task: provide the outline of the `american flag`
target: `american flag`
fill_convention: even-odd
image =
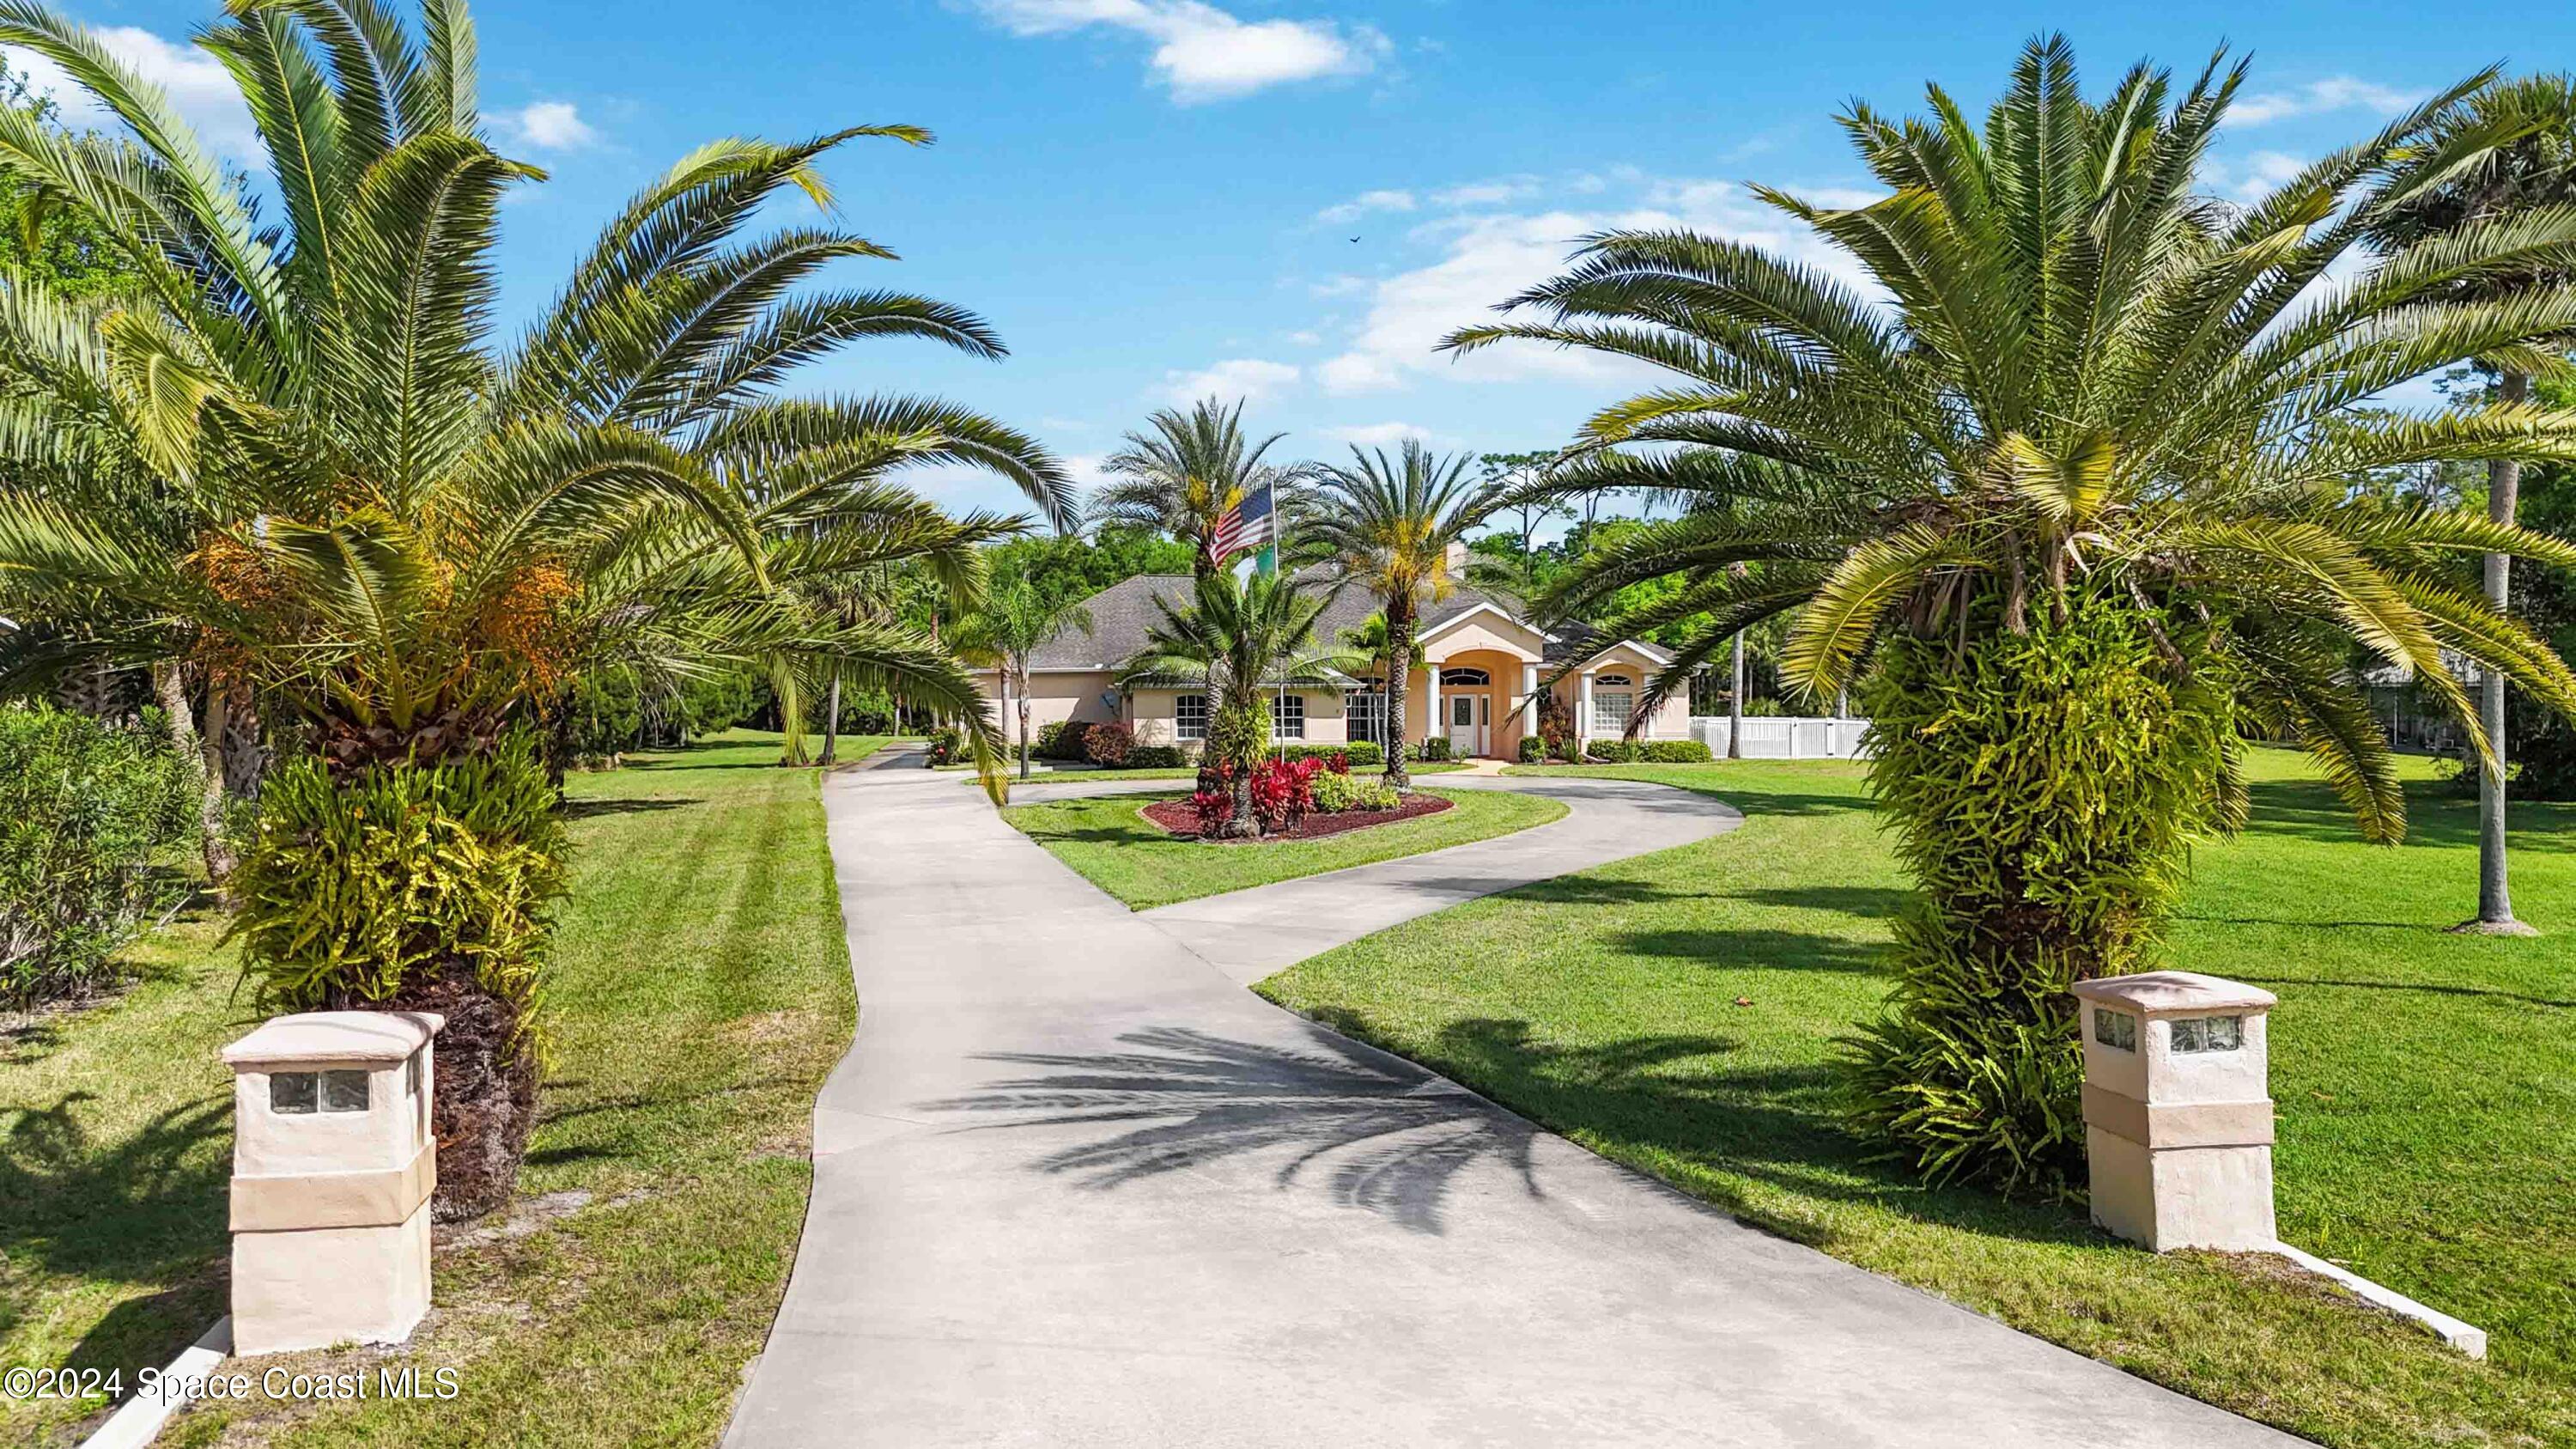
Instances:
[[[1217,520],[1213,535],[1214,551],[1220,563],[1247,548],[1265,547],[1274,541],[1273,499],[1271,486],[1266,483],[1247,492]]]

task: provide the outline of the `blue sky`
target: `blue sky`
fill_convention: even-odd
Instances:
[[[1441,448],[1506,451],[1557,445],[1589,410],[1634,383],[1581,359],[1518,350],[1454,364],[1428,350],[1438,335],[1552,269],[1571,239],[1602,224],[1690,224],[1830,260],[1743,194],[1748,179],[1827,199],[1864,183],[1831,119],[1848,97],[1910,113],[1927,78],[1982,106],[2033,32],[2068,29],[2097,90],[2141,55],[2189,72],[2223,41],[2254,52],[2255,72],[2206,185],[2227,193],[2354,138],[2408,100],[2492,61],[2538,70],[2576,63],[2576,6],[2167,3],[2106,17],[2092,6],[1558,3],[1500,0],[871,0],[849,4],[485,3],[479,6],[485,109],[511,151],[553,172],[508,210],[504,310],[516,320],[540,304],[607,214],[632,189],[697,143],[726,134],[796,137],[846,123],[908,121],[938,132],[932,149],[868,142],[829,163],[847,224],[902,254],[901,262],[848,265],[844,284],[899,286],[979,309],[1015,353],[999,365],[952,357],[925,343],[874,343],[800,376],[808,391],[935,391],[1032,430],[1085,469],[1150,411],[1210,390],[1251,399],[1248,419],[1303,457],[1420,434]],[[247,128],[211,62],[180,47],[215,5],[124,2],[69,7],[164,84],[219,145],[244,150]],[[975,477],[942,475],[918,480],[953,506],[1014,506],[1017,495]]]

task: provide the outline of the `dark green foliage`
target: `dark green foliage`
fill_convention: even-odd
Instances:
[[[1078,603],[1105,588],[1139,574],[1187,574],[1192,570],[1193,547],[1147,530],[1112,525],[1100,528],[1093,536],[1034,535],[991,547],[986,553],[996,590],[1024,581],[1045,603]]]
[[[1205,750],[1205,758],[1226,762],[1242,772],[1270,756],[1270,716],[1266,700],[1250,705],[1219,705],[1210,722]]]
[[[274,771],[264,784],[256,827],[232,885],[239,904],[226,938],[241,942],[242,969],[262,1007],[295,1010],[356,1007],[395,1001],[415,981],[470,972],[475,986],[512,1008],[520,1039],[532,1025],[551,931],[550,906],[563,893],[564,828],[532,735],[520,730],[487,755],[450,755],[434,765],[375,765],[335,779],[313,756],[299,758]]]
[[[179,876],[154,870],[157,855],[191,838],[195,828],[194,773],[158,728],[126,729],[48,707],[0,706],[0,1003],[22,1005],[78,992],[111,976],[113,957],[185,891]]]
[[[1281,757],[1291,760],[1313,758],[1329,760],[1340,755],[1351,766],[1376,766],[1384,763],[1383,749],[1371,742],[1359,741],[1344,744],[1322,743],[1281,745],[1277,748]]]
[[[643,699],[630,672],[610,669],[578,678],[561,706],[565,716],[558,722],[557,737],[567,762],[598,763],[641,746],[646,722]]]
[[[2181,642],[2201,669],[2186,677],[2160,659],[2134,611],[2078,600],[2067,622],[1973,639],[1963,655],[1954,637],[1889,639],[1863,694],[1877,728],[1870,778],[1896,839],[1896,855],[1919,885],[1897,920],[1892,1012],[1845,1043],[1855,1123],[1929,1179],[1983,1178],[2008,1189],[2072,1198],[2083,1183],[2080,1058],[2071,983],[2148,968],[2159,930],[2185,878],[2192,841],[2240,822],[2243,790],[2234,777],[2230,692],[2197,638]]]
[[[942,726],[929,732],[927,738],[929,764],[935,767],[956,763],[965,753],[964,733],[955,726]]]
[[[1636,743],[1618,739],[1596,738],[1585,742],[1584,755],[1589,760],[1618,764],[1633,763],[1640,759],[1640,749]]]
[[[1608,739],[1595,739],[1587,742],[1584,753],[1588,759],[1610,763],[1641,763],[1696,764],[1711,763],[1713,756],[1707,744],[1694,740],[1631,741]],[[1525,741],[1524,758],[1534,758],[1525,747],[1531,742]]]
[[[1191,755],[1183,747],[1167,745],[1137,745],[1130,750],[1126,758],[1126,767],[1133,769],[1177,769],[1192,763]]]
[[[1546,747],[1544,739],[1537,735],[1525,735],[1519,742],[1517,753],[1518,762],[1526,764],[1542,763],[1546,756]]]
[[[1420,762],[1445,762],[1452,759],[1453,751],[1451,742],[1446,736],[1436,735],[1422,741],[1411,750],[1411,758]]]

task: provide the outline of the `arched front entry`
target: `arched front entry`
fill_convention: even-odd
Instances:
[[[1525,725],[1522,707],[1525,677],[1531,663],[1505,650],[1480,648],[1457,651],[1440,659],[1435,667],[1436,698],[1424,702],[1431,707],[1421,737],[1446,737],[1454,757],[1480,756],[1513,758]]]

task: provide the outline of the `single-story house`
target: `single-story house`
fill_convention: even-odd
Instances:
[[[1407,682],[1406,735],[1410,744],[1440,732],[1458,755],[1515,758],[1522,737],[1538,732],[1541,681],[1554,677],[1553,691],[1583,739],[1622,737],[1638,695],[1672,656],[1650,642],[1605,639],[1580,630],[1550,637],[1499,600],[1462,586],[1425,609],[1416,632],[1416,660]],[[1124,677],[1123,664],[1144,647],[1149,627],[1160,620],[1157,598],[1181,606],[1192,594],[1187,575],[1141,575],[1104,589],[1084,602],[1094,627],[1066,630],[1034,653],[1030,673],[1031,728],[1066,720],[1124,723],[1140,744],[1186,745],[1205,739],[1210,705],[1203,687],[1183,679]],[[1385,681],[1365,671],[1270,683],[1275,739],[1306,742],[1386,741],[1388,700]],[[1319,641],[1329,648],[1378,610],[1377,599],[1356,585],[1338,592],[1317,622]],[[1677,692],[1637,731],[1640,739],[1689,738],[1687,692]],[[1016,726],[1017,706],[998,670],[985,669],[974,676],[1007,728]]]

